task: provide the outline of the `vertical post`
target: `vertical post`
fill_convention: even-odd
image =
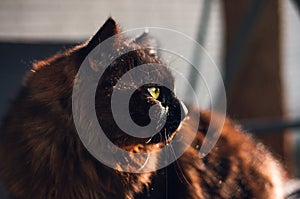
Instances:
[[[237,51],[232,53],[233,46],[237,37],[243,38],[243,35],[238,35],[240,27],[243,27],[243,19],[249,8],[252,0],[223,0],[226,20],[226,34],[225,38],[226,44],[226,59],[228,59],[236,54],[236,70],[229,81],[231,83],[227,86],[228,106],[228,115],[234,119],[249,119],[282,118],[284,114],[282,85],[281,74],[281,56],[280,52],[281,48],[280,13],[280,0],[260,0],[264,2],[260,8],[261,10],[256,17],[255,23],[252,23],[251,31],[247,32],[247,36],[243,42],[243,49],[234,49]],[[270,132],[256,136],[261,140],[277,155],[282,159],[284,156],[284,133],[278,133]],[[225,70],[226,71],[230,70],[231,65],[227,64]],[[231,63],[226,60],[226,63]]]

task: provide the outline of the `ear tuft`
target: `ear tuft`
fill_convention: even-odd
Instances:
[[[87,45],[87,48],[91,50],[92,49],[102,42],[110,37],[111,37],[119,33],[119,29],[117,24],[115,20],[111,17],[109,17],[104,24],[98,31],[90,40]]]

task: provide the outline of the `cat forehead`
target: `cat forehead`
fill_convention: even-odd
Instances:
[[[173,76],[169,70],[169,69],[162,65],[159,65],[145,64],[144,67],[137,67],[129,71],[124,74],[122,74],[120,78],[114,77],[118,83],[116,88],[120,89],[129,88],[134,88],[136,89],[142,86],[154,86],[154,85],[167,87],[171,90],[174,90],[174,80]]]

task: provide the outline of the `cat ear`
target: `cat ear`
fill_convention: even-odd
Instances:
[[[157,53],[158,45],[158,41],[154,38],[149,35],[149,30],[147,29],[145,29],[143,33],[134,39],[133,41],[139,45],[144,48],[148,48],[149,50],[149,54],[155,56],[157,56],[158,52]]]
[[[119,33],[119,28],[116,22],[113,18],[109,17],[104,24],[93,37],[89,40],[87,45],[86,47],[91,50],[97,46],[99,44],[110,37],[111,37]]]

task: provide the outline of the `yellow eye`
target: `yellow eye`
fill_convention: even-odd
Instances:
[[[160,89],[156,87],[150,87],[152,88],[148,88],[148,91],[151,96],[155,99],[157,99],[159,97],[160,93]]]

